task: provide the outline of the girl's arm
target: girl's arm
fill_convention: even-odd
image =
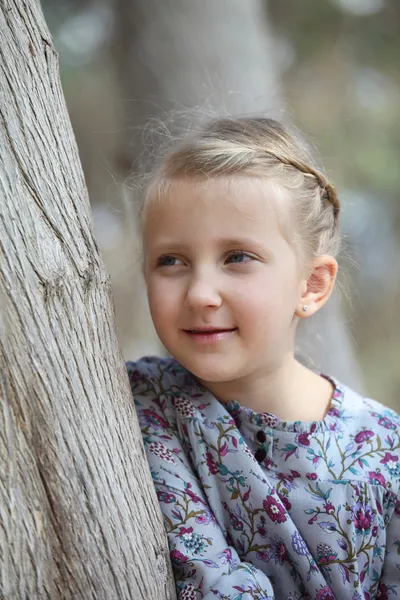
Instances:
[[[164,525],[167,533],[171,559],[179,600],[194,600],[200,598],[226,600],[236,599],[245,600],[265,600],[275,598],[274,593],[269,577],[249,563],[241,562],[236,550],[227,542],[226,536],[211,512],[201,485],[182,446],[177,429],[172,427],[160,405],[157,394],[141,381],[133,363],[127,363],[138,416],[148,460],[164,519]]]

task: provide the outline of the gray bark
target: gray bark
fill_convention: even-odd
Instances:
[[[6,599],[162,599],[175,597],[162,519],[145,456],[125,369],[115,335],[113,303],[110,285],[92,233],[87,192],[59,80],[58,60],[37,0],[0,0],[0,74],[1,78],[0,131],[1,168],[0,173],[1,212],[0,217],[0,401],[0,597]]]
[[[216,115],[262,113],[286,121],[283,96],[280,81],[279,46],[273,36],[264,0],[204,0],[200,3],[193,0],[116,0],[116,27],[114,49],[121,90],[123,113],[121,148],[118,158],[119,171],[125,176],[131,168],[134,174],[144,152],[154,153],[154,145],[161,141],[149,135],[143,137],[143,129],[149,118],[157,118],[168,125],[172,120],[172,134],[178,133],[187,126],[196,126],[196,118]],[[299,355],[307,365],[334,375],[344,382],[359,388],[362,380],[341,309],[339,296],[335,292],[326,309],[300,328],[298,338]],[[121,285],[123,292],[118,298],[117,313],[121,324],[119,330],[127,355],[139,355],[144,347],[157,350],[157,339],[150,320],[144,293],[127,278]],[[140,277],[140,261],[131,249],[124,254],[132,257],[126,271]],[[134,221],[136,214],[131,205],[131,215]],[[128,237],[134,237],[133,231],[128,231]],[[197,108],[185,114],[185,109]]]

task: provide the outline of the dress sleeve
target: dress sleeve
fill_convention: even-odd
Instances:
[[[135,363],[128,363],[127,366],[147,457],[164,520],[176,585],[179,600],[217,599],[222,600],[269,600],[275,598],[270,580],[262,571],[255,568],[251,563],[241,562],[236,551],[228,542],[210,509],[200,482],[194,471],[189,457],[185,452],[177,430],[166,417],[165,403],[159,391],[155,391],[151,381],[145,379],[135,367]]]
[[[399,595],[400,589],[400,507],[400,499],[397,495],[394,511],[387,527],[386,552],[383,567],[383,571],[378,586],[378,597],[386,598]]]

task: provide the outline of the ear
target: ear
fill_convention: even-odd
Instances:
[[[315,258],[312,263],[312,269],[308,279],[303,281],[303,292],[299,303],[295,312],[296,316],[303,318],[307,318],[323,307],[329,298],[334,288],[338,269],[338,264],[335,258],[329,255],[323,255]],[[308,307],[307,311],[303,310],[304,305]]]

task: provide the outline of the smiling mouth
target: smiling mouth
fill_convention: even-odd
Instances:
[[[231,328],[227,329],[208,329],[182,330],[194,343],[207,346],[217,344],[223,340],[228,339],[236,333],[238,329],[236,328]]]
[[[209,329],[187,329],[183,330],[187,333],[198,334],[214,334],[234,331],[238,328],[213,328]]]

